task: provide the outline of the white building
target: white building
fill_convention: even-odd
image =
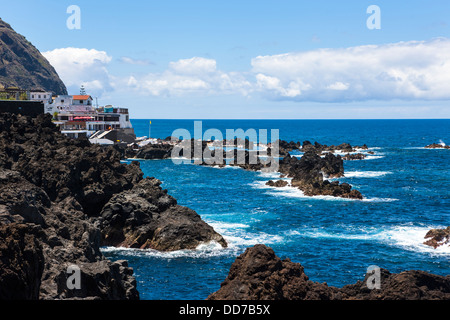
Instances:
[[[53,94],[52,92],[48,92],[41,90],[33,90],[28,93],[28,99],[32,101],[39,101],[43,102],[44,106],[44,109],[46,113],[53,113],[54,111],[52,102],[54,102],[52,98]]]
[[[46,92],[42,90],[36,90],[34,91],[30,91],[29,94],[29,100],[36,101],[41,101],[45,103],[52,103],[52,92]]]
[[[109,105],[104,107],[96,108],[93,105],[93,100],[91,96],[87,95],[76,95],[72,96],[56,96],[53,100],[51,111],[51,115],[57,114],[54,120],[55,124],[59,125],[62,133],[70,137],[75,138],[82,136],[90,137],[95,133],[99,131],[104,131],[119,130],[123,133],[130,135],[134,135],[134,131],[131,124],[127,108],[119,108]]]

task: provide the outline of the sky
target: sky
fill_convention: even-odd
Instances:
[[[55,0],[0,0],[0,17],[39,49],[55,68],[71,94],[78,94],[81,85],[102,105],[110,104],[129,108],[132,118],[159,119],[370,119],[450,118],[450,0],[410,1],[391,0],[295,1],[239,1],[185,0],[181,1]],[[79,14],[71,9],[73,4],[79,8]],[[378,11],[368,10],[374,4]]]

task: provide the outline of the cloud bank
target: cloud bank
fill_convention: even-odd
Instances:
[[[378,45],[369,45],[344,48],[333,48],[255,57],[251,60],[248,72],[228,72],[220,70],[216,60],[202,57],[196,57],[170,62],[164,72],[113,77],[107,69],[113,58],[105,52],[93,49],[69,48],[57,49],[44,53],[68,87],[83,85],[98,92],[112,90],[132,90],[142,95],[157,96],[184,96],[230,94],[246,96],[258,95],[270,100],[278,100],[324,102],[338,102],[376,100],[382,101],[399,99],[404,100],[443,100],[450,99],[450,91],[448,87],[450,80],[450,39],[440,38],[427,41],[412,41]],[[134,60],[121,58],[123,62],[138,63]]]
[[[69,47],[65,48],[56,49],[42,53],[55,69],[62,80],[68,88],[69,92],[78,93],[80,86],[83,85],[88,88],[91,95],[101,95],[103,92],[113,90],[112,79],[108,71],[108,64],[112,61],[112,57],[108,55],[105,51],[99,51],[95,49],[75,48]]]
[[[333,49],[321,49],[312,51],[266,56],[259,56],[251,60],[252,70],[256,75],[258,89],[269,98],[302,101],[333,102],[373,100],[412,99],[435,100],[450,98],[450,92],[447,88],[450,81],[450,39],[435,39],[430,41],[413,41],[382,45],[372,45]]]

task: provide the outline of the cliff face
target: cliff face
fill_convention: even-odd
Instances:
[[[44,56],[24,37],[13,30],[10,25],[0,19],[0,84],[4,86],[16,86],[25,89],[40,89],[53,92],[55,94],[67,94],[67,90],[64,84],[59,77],[55,70]]]
[[[226,241],[193,210],[182,206],[161,187],[161,181],[154,178],[144,178],[138,162],[127,165],[120,163],[120,153],[113,148],[90,144],[87,139],[73,140],[61,134],[58,129],[51,121],[51,114],[41,114],[35,118],[5,113],[0,115],[0,299],[139,299],[133,271],[125,261],[108,261],[101,252],[100,247],[104,245],[139,248],[149,248],[165,251],[196,248],[201,243],[216,241],[226,247]],[[67,269],[72,265],[79,267],[81,274],[81,289],[70,289],[67,285],[68,276]]]

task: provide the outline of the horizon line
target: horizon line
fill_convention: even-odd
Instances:
[[[227,121],[234,120],[260,120],[262,121],[267,120],[276,121],[281,120],[279,121],[293,120],[297,121],[298,120],[307,120],[305,121],[314,120],[324,120],[329,121],[338,120],[342,121],[343,120],[398,120],[450,120],[450,118],[310,118],[306,119],[296,118],[295,119],[291,118],[275,118],[277,119],[269,118],[130,118],[130,120],[189,120],[229,120]]]

